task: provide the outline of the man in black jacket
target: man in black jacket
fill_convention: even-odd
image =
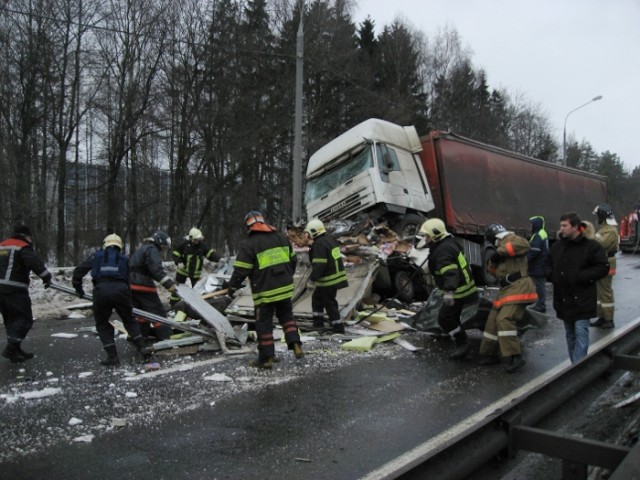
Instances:
[[[5,324],[8,344],[0,354],[15,364],[33,358],[33,353],[22,350],[21,343],[26,337],[33,324],[33,317],[29,293],[30,271],[35,273],[43,280],[46,289],[51,285],[52,276],[36,253],[32,245],[32,234],[28,227],[23,225],[17,225],[10,237],[0,243],[0,310]]]
[[[428,267],[438,288],[443,291],[443,305],[438,314],[438,325],[453,338],[456,347],[449,357],[453,359],[460,359],[465,357],[469,351],[470,345],[467,335],[459,320],[463,309],[466,305],[477,301],[477,289],[472,274],[470,266],[464,255],[460,246],[455,240],[452,235],[447,232],[443,221],[437,218],[432,218],[422,224],[419,233],[424,236],[429,248]]]
[[[322,221],[318,219],[313,219],[306,226],[305,231],[314,240],[309,252],[309,257],[312,267],[310,280],[314,285],[312,299],[313,323],[315,327],[324,327],[324,311],[326,310],[330,324],[335,333],[344,333],[345,331],[336,298],[337,290],[348,287],[347,277],[338,242],[328,234]]]
[[[597,316],[597,281],[607,275],[609,267],[605,250],[594,240],[588,239],[583,235],[579,216],[575,213],[568,213],[561,216],[559,235],[560,239],[553,244],[545,265],[545,276],[554,286],[553,304],[557,317],[564,322],[566,338],[570,359],[573,364],[588,354],[590,319]]]

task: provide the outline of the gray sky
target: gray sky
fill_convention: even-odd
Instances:
[[[358,25],[368,14],[375,21],[377,34],[398,16],[431,38],[443,27],[448,26],[457,29],[465,46],[470,47],[474,66],[485,70],[490,88],[505,88],[511,93],[521,92],[547,112],[557,140],[561,146],[565,119],[569,112],[599,95],[604,97],[570,114],[566,122],[567,140],[588,140],[598,154],[608,150],[617,154],[629,171],[640,164],[640,0],[359,0],[354,17]]]

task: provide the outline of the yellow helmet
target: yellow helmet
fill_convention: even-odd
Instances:
[[[192,240],[196,240],[200,241],[205,239],[200,229],[193,227],[189,232],[189,238]]]
[[[326,233],[326,230],[324,224],[321,220],[317,219],[312,219],[314,220],[309,221],[305,229],[305,232],[309,233],[313,239],[314,238],[321,234]]]
[[[444,222],[440,219],[436,218],[431,218],[424,222],[420,228],[419,234],[428,237],[433,241],[438,241],[448,235]]]
[[[103,248],[107,249],[106,248],[111,246],[115,246],[121,249],[123,248],[123,243],[121,237],[114,233],[109,235],[104,238],[103,243]]]

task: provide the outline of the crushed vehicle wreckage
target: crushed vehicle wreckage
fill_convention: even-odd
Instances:
[[[339,340],[344,350],[367,351],[380,341],[392,341],[411,351],[420,349],[399,337],[401,332],[422,332],[428,336],[449,337],[438,325],[437,318],[442,302],[442,292],[435,288],[427,268],[428,248],[416,248],[415,237],[401,238],[385,224],[376,225],[367,219],[359,222],[341,220],[326,223],[327,232],[338,241],[346,269],[349,287],[338,290],[337,297],[340,314],[346,326],[345,334],[334,333],[327,329],[313,328],[311,299],[313,290],[308,281],[311,274],[311,266],[308,255],[310,240],[301,227],[287,226],[287,235],[294,246],[298,260],[294,278],[293,310],[299,329],[307,340],[325,337]],[[165,319],[136,309],[135,314],[151,321],[158,321],[172,327],[176,333],[168,340],[152,343],[151,348],[156,351],[172,349],[176,353],[192,354],[201,351],[220,351],[226,354],[240,354],[253,352],[247,342],[256,339],[253,327],[255,315],[250,285],[237,291],[233,297],[228,296],[225,286],[233,271],[233,257],[218,262],[193,288],[180,284],[177,289],[181,299]],[[483,330],[497,288],[479,288],[480,295],[477,302],[465,308],[461,318],[463,327],[468,330]],[[527,313],[518,327],[520,331],[541,326],[547,319],[546,315],[527,309]],[[73,289],[54,284],[55,289],[74,295]],[[280,338],[283,334],[275,322],[274,338]],[[117,330],[123,331],[117,319],[111,322]]]

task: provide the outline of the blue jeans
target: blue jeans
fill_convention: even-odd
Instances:
[[[589,319],[577,320],[574,322],[563,321],[566,334],[566,339],[571,363],[575,363],[587,355],[589,343]]]

